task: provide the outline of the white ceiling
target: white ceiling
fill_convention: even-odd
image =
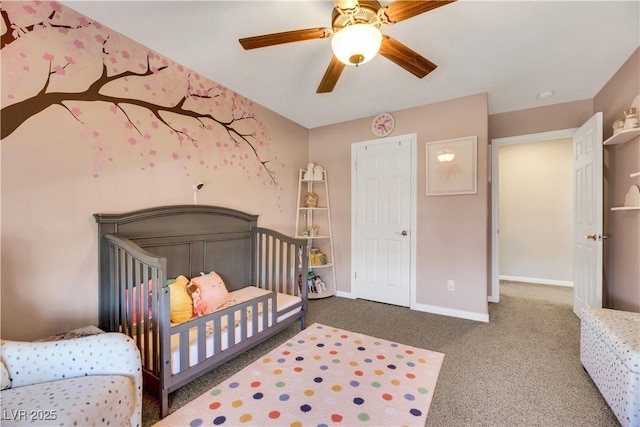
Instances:
[[[383,31],[438,65],[435,71],[420,80],[380,55],[359,68],[346,67],[332,94],[316,94],[316,89],[332,57],[329,39],[306,41],[246,51],[238,43],[239,38],[276,32],[317,27],[330,27],[333,3],[328,1],[70,1],[61,2],[301,125],[312,128],[474,94],[488,92],[490,114],[584,99],[593,98],[640,44],[640,1],[459,1],[390,26],[383,26]],[[549,89],[554,91],[554,96],[543,100],[537,99],[536,94]]]

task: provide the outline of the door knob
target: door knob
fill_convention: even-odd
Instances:
[[[400,232],[398,233],[401,234],[403,236],[404,236],[408,235],[408,231],[407,230],[403,230]]]

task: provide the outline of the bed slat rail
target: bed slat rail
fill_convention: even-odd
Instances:
[[[236,353],[239,345],[248,345],[261,338],[268,333],[277,320],[276,301],[276,293],[269,293],[198,318],[171,327],[171,336],[178,338],[177,349],[179,356],[180,373],[172,375],[170,391],[175,390],[193,379],[195,373],[205,372],[216,366],[220,366],[220,359],[229,353],[229,359]],[[197,338],[197,352],[191,361],[189,334],[195,334]],[[207,347],[206,339],[208,334],[213,338]]]
[[[108,234],[103,237],[110,264],[107,294],[100,296],[105,297],[113,309],[107,312],[101,311],[100,326],[102,330],[122,332],[135,340],[139,348],[149,349],[141,353],[143,371],[155,377],[159,377],[161,368],[161,355],[160,334],[164,327],[162,319],[158,320],[158,316],[154,317],[153,313],[161,313],[169,309],[168,290],[165,283],[166,259],[150,254],[128,239],[121,236]],[[100,302],[101,308],[106,302]]]
[[[306,279],[307,269],[306,244],[304,240],[290,237],[276,231],[264,228],[256,227],[253,231],[253,250],[256,254],[252,274],[255,281],[255,286],[268,290],[301,297],[305,302],[307,299],[307,286],[302,286],[302,281]]]

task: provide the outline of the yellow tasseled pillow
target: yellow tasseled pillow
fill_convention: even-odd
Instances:
[[[190,319],[193,314],[193,310],[192,299],[187,292],[186,288],[189,283],[189,279],[182,275],[176,278],[174,282],[169,285],[170,293],[170,318],[172,323],[182,323]]]

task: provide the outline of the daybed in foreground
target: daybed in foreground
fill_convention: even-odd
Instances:
[[[1,350],[2,390],[0,394],[0,405],[2,409],[1,426],[75,426],[141,426],[142,380],[140,354],[132,339],[120,333],[109,333],[55,341],[25,342],[2,340]]]
[[[168,414],[168,394],[180,387],[299,321],[304,330],[307,305],[307,287],[300,284],[307,271],[306,242],[271,230],[257,227],[257,216],[226,208],[200,205],[179,205],[153,208],[120,214],[95,214],[100,240],[99,326],[102,330],[123,332],[134,339],[141,352],[145,388],[159,397],[162,418]]]
[[[640,313],[629,312],[609,309],[585,308],[581,313],[580,360],[623,427],[640,427]]]

